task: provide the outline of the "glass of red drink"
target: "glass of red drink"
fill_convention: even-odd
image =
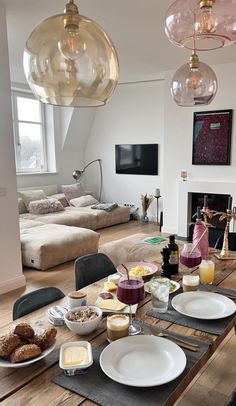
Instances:
[[[194,246],[194,244],[188,243],[189,244],[184,244],[183,248],[180,254],[180,261],[182,265],[184,265],[190,269],[194,269],[195,268],[200,264],[202,259],[201,257],[201,253],[197,246]]]
[[[132,308],[131,306],[140,302],[141,302],[145,295],[144,288],[144,283],[142,278],[134,277],[129,276],[129,280],[127,277],[123,277],[118,283],[117,296],[118,300],[130,306],[130,315],[129,332],[128,330],[129,335],[135,335],[140,333],[141,329],[139,325],[132,320]]]

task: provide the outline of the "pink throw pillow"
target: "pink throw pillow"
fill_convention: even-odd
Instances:
[[[84,189],[80,183],[74,183],[76,184],[66,185],[62,185],[61,187],[62,191],[65,195],[66,198],[69,203],[70,201],[70,200],[84,195],[85,193]]]

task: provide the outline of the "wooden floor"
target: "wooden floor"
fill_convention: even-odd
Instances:
[[[236,348],[236,342],[233,330],[226,338],[214,355],[188,388],[176,404],[177,406],[223,406],[227,404],[230,397],[232,388],[236,383],[236,364],[235,360]],[[25,288],[18,289],[4,295],[0,296],[0,304],[1,326],[12,320],[12,307],[15,300],[21,295],[29,291],[48,286],[58,286],[65,294],[74,288],[74,261],[53,268],[50,271],[42,272],[30,269],[24,269],[27,284]],[[151,235],[159,235],[157,225],[153,223],[143,224],[137,221],[132,221],[128,223],[99,230],[100,234],[100,244],[102,244],[141,232]]]

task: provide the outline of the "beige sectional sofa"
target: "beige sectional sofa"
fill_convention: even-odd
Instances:
[[[98,251],[99,235],[95,230],[110,226],[117,224],[128,222],[130,217],[130,212],[128,207],[118,207],[110,212],[93,209],[89,206],[83,207],[74,207],[68,206],[62,211],[44,214],[33,214],[22,208],[22,201],[19,199],[21,242],[23,265],[41,270],[46,270],[52,267],[76,258],[82,255]],[[64,197],[60,195],[53,196],[63,201]]]
[[[129,221],[130,211],[128,207],[119,207],[109,212],[102,210],[91,209],[91,206],[77,208],[69,206],[70,207],[65,207],[65,210],[60,212],[44,214],[42,215],[27,213],[21,214],[19,218],[26,220],[31,220],[41,222],[45,224],[58,224],[70,226],[80,227],[87,228],[92,230],[96,230],[102,228],[108,227],[117,224],[124,223]]]

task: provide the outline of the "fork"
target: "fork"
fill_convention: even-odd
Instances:
[[[176,337],[173,336],[167,333],[161,333],[163,332],[158,333],[151,330],[153,335],[160,337],[164,337],[174,341],[177,344],[182,347],[190,350],[195,352],[198,351],[199,345],[197,344],[192,343],[183,339]]]

